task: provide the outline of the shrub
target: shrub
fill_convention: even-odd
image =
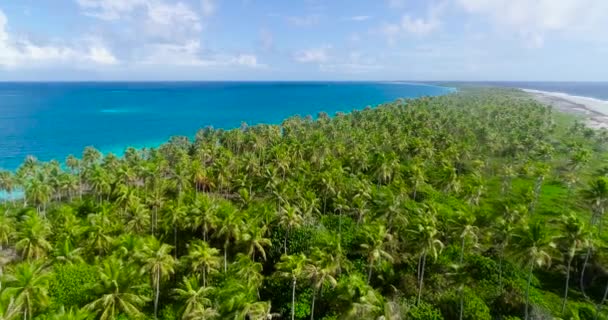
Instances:
[[[74,306],[81,306],[89,301],[89,290],[97,281],[97,274],[94,267],[86,264],[76,264],[74,265],[56,265],[54,268],[54,275],[50,283],[49,294],[52,300],[53,304],[60,306],[62,305],[67,307]]]

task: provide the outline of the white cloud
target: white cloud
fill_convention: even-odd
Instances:
[[[0,67],[11,68],[28,68],[53,66],[57,64],[67,64],[79,68],[86,68],[101,65],[108,65],[117,64],[118,61],[111,51],[100,42],[91,40],[85,41],[81,41],[75,45],[70,46],[62,44],[37,44],[26,38],[11,35],[8,30],[8,20],[5,14],[0,9]]]
[[[295,54],[294,58],[297,62],[304,63],[326,63],[329,59],[329,52],[330,46],[323,46],[325,47],[313,48],[309,49],[298,52]]]
[[[150,45],[146,47],[149,54],[141,60],[141,64],[149,65],[168,66],[183,66],[206,67],[225,67],[236,66],[252,68],[262,68],[266,66],[258,62],[257,56],[250,54],[228,55],[224,54],[220,54],[203,57],[200,55],[201,45],[199,41],[193,41],[183,45],[167,44],[160,44]]]
[[[387,2],[389,7],[394,8],[403,8],[405,5],[406,1],[404,0],[388,0]]]
[[[401,25],[404,31],[412,34],[419,35],[426,35],[431,33],[438,29],[440,25],[440,22],[436,16],[431,16],[427,18],[413,18],[407,15],[402,18]]]
[[[428,35],[438,30],[442,25],[441,17],[444,12],[448,2],[443,1],[441,2],[435,2],[428,7],[426,15],[423,17],[414,17],[409,14],[404,14],[401,19],[401,21],[397,23],[385,24],[380,30],[381,33],[385,35],[390,44],[394,44],[399,36],[409,34],[419,36],[423,36]]]
[[[114,20],[118,19],[125,14],[129,13],[139,6],[145,5],[148,1],[144,0],[76,0],[77,4],[84,9],[85,14],[94,17],[105,20]]]
[[[110,26],[117,27],[125,31],[120,35],[112,38],[123,45],[123,54],[128,57],[130,64],[137,65],[172,66],[210,67],[227,66],[236,66],[252,68],[259,68],[265,66],[259,63],[256,56],[248,54],[211,54],[203,46],[201,38],[205,23],[204,18],[208,18],[216,12],[216,0],[200,0],[200,11],[195,10],[185,2],[170,0],[76,0],[86,15],[102,19]],[[103,51],[97,50],[93,52],[95,58],[101,61],[112,61]]]
[[[214,14],[216,10],[216,5],[215,0],[201,0],[201,4],[202,12],[204,16],[210,16]]]
[[[286,17],[287,21],[293,25],[302,27],[311,26],[318,24],[320,20],[320,15],[318,14],[310,14],[312,15],[302,16],[290,16]]]
[[[346,18],[346,20],[354,21],[357,22],[361,22],[366,21],[371,19],[372,17],[368,15],[356,15],[358,16],[354,16]]]
[[[521,0],[455,0],[463,9],[469,13],[478,15],[488,19],[497,26],[518,33],[530,47],[538,47],[543,45],[545,34],[553,32],[567,34],[573,34],[580,38],[599,37],[605,38],[605,31],[608,26],[608,17],[606,13],[608,9],[608,1],[604,0],[539,0],[535,1]]]

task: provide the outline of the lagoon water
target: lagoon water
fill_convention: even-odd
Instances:
[[[93,146],[104,152],[121,153],[127,146],[144,147],[156,146],[175,135],[193,136],[198,129],[208,126],[219,128],[234,128],[245,122],[249,124],[268,123],[278,123],[292,115],[317,115],[321,110],[331,115],[339,111],[345,112],[402,98],[439,95],[451,92],[451,88],[421,84],[389,82],[286,82],[187,82],[173,83],[150,82],[146,83],[0,83],[0,168],[12,170],[16,169],[27,155],[33,155],[42,160],[56,159],[63,161],[68,154],[80,155],[85,146]]]

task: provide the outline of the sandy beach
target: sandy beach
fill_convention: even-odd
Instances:
[[[561,92],[551,92],[528,89],[520,89],[531,94],[534,98],[540,102],[551,105],[559,111],[581,115],[587,118],[587,123],[590,127],[598,129],[600,128],[604,128],[608,129],[608,101],[593,98],[569,95]]]

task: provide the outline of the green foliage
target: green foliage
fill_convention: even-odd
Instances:
[[[464,319],[522,319],[527,305],[530,318],[595,319],[596,307],[590,301],[601,301],[606,276],[606,233],[600,231],[608,206],[608,191],[605,174],[608,131],[591,131],[578,121],[535,102],[518,90],[466,88],[453,95],[396,102],[332,117],[320,113],[318,119],[293,117],[278,125],[243,126],[233,130],[202,129],[193,140],[176,136],[158,149],[128,149],[121,158],[86,147],[81,159],[69,156],[64,166],[57,161],[41,162],[30,156],[16,172],[0,172],[0,191],[26,190],[26,202],[0,204],[0,267],[3,274],[0,296],[0,317],[24,316],[24,320],[95,316],[102,320],[152,318],[156,312],[159,319],[290,319],[293,306],[295,319],[346,319],[398,318],[409,319],[459,319],[461,300]],[[565,274],[569,260],[564,257],[573,257],[567,307],[562,315]],[[557,217],[570,212],[578,223],[574,228]],[[582,294],[579,278],[588,251],[588,256]]]
[[[90,290],[98,280],[97,273],[94,266],[84,264],[64,265],[55,265],[53,275],[49,288],[49,294],[52,300],[52,304],[59,306],[64,306],[68,307],[75,306],[82,306],[91,299]]]
[[[441,313],[442,312],[432,305],[424,302],[421,302],[418,306],[412,305],[409,309],[406,314],[407,319],[412,320],[443,320],[444,318]]]

